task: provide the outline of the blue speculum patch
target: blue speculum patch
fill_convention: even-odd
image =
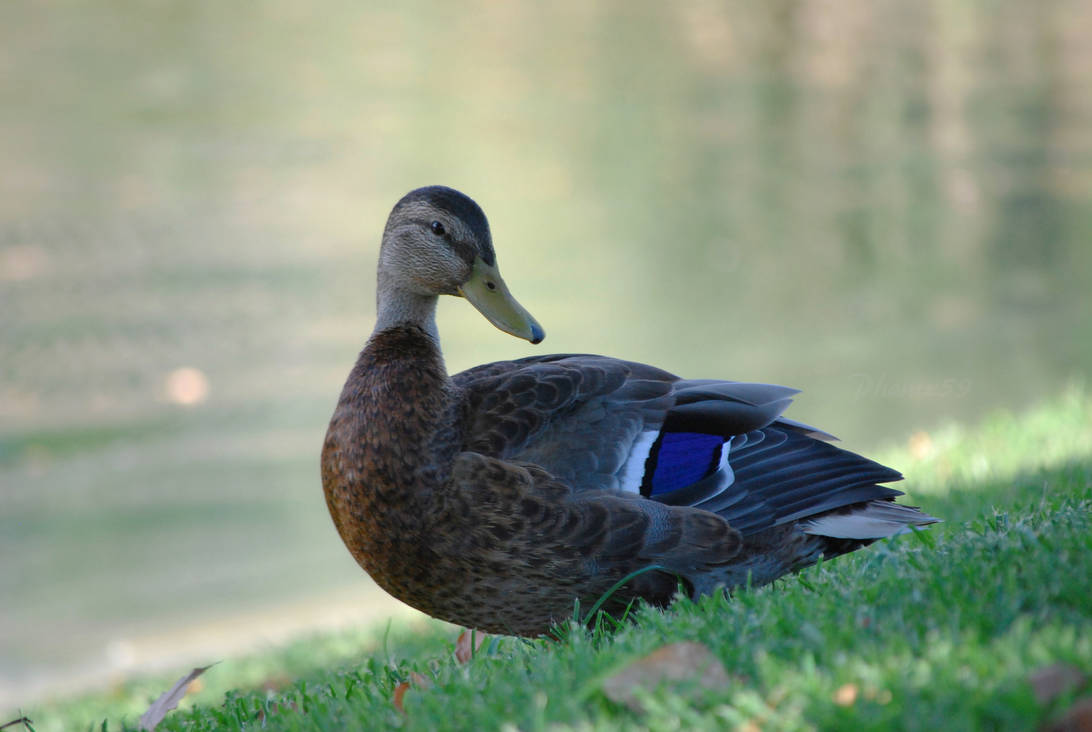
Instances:
[[[677,432],[666,432],[661,436],[655,456],[655,466],[651,481],[650,496],[672,491],[692,484],[710,474],[719,464],[722,448],[725,441],[724,436],[701,433]]]

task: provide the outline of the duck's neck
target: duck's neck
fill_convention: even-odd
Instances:
[[[439,337],[435,317],[438,297],[434,295],[422,295],[386,284],[385,279],[381,275],[377,288],[377,320],[372,338],[383,332],[402,325],[410,325],[418,327],[428,335],[434,344],[439,345]]]

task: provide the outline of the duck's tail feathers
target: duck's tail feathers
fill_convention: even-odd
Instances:
[[[803,533],[839,539],[872,540],[889,537],[909,532],[913,528],[935,523],[941,520],[924,513],[916,507],[898,504],[890,500],[874,500],[866,503],[853,505],[840,510],[827,513],[802,521],[799,526]]]

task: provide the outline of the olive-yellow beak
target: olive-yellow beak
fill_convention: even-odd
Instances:
[[[470,279],[459,288],[459,293],[463,296],[496,327],[503,331],[536,344],[544,339],[544,331],[538,323],[512,296],[500,275],[498,267],[488,265],[480,258],[475,258]]]

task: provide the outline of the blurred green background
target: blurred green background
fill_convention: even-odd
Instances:
[[[815,0],[752,2],[365,3],[57,2],[0,3],[0,701],[5,706],[79,680],[104,678],[189,653],[212,661],[233,643],[268,640],[277,628],[385,615],[390,609],[344,551],[326,514],[318,478],[318,452],[336,396],[374,318],[374,264],[385,215],[403,192],[439,182],[475,196],[490,217],[502,269],[513,292],[546,328],[548,340],[538,348],[499,333],[463,302],[443,302],[440,323],[450,370],[543,351],[587,351],[647,361],[686,375],[784,383],[805,389],[790,414],[840,435],[849,447],[865,450],[1001,407],[1016,410],[1051,395],[1092,368],[1092,8],[1087,0]]]

